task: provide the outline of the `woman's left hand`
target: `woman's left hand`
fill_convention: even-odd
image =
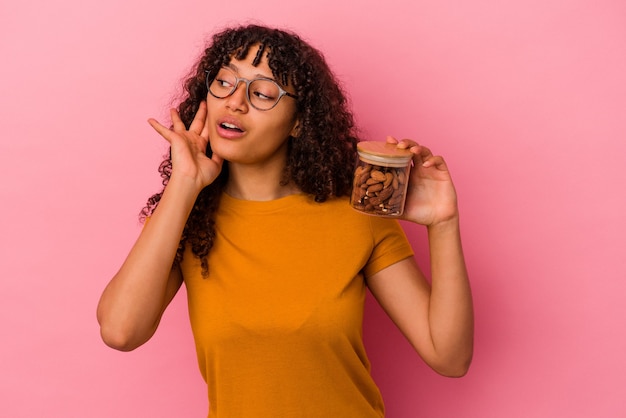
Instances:
[[[403,149],[409,149],[413,154],[413,166],[411,170],[404,212],[402,218],[406,220],[427,226],[431,226],[458,218],[457,195],[447,166],[442,156],[436,156],[426,147],[418,144],[414,141],[407,139],[398,140],[388,135],[387,142],[394,144]]]

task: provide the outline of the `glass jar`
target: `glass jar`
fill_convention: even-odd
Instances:
[[[412,158],[412,153],[406,149],[399,149],[396,145],[378,141],[364,141],[357,144],[359,160],[354,174],[353,187],[350,203],[353,208],[367,214],[388,217],[400,217],[403,213]]]

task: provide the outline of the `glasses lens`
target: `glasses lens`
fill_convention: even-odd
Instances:
[[[236,87],[236,81],[237,79],[234,73],[230,70],[225,68],[221,68],[209,86],[209,90],[215,97],[220,98],[224,98],[228,96],[233,92]]]
[[[272,80],[259,78],[248,82],[248,96],[250,104],[254,107],[260,110],[268,110],[274,107],[282,96],[281,89],[277,83]],[[228,68],[222,67],[210,83],[209,88],[210,93],[217,98],[225,98],[233,94],[238,84],[238,79],[235,73]]]
[[[249,87],[249,98],[252,105],[258,109],[267,110],[275,106],[280,97],[280,88],[276,83],[270,80],[261,79],[257,79],[250,82]]]

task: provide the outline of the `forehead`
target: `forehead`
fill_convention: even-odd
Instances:
[[[267,63],[261,62],[258,65],[254,66],[247,60],[239,60],[235,58],[229,60],[231,61],[224,66],[228,68],[238,75],[249,79],[258,78],[274,78],[273,74]]]
[[[270,66],[271,54],[271,49],[269,46],[263,47],[258,43],[252,45],[246,49],[240,48],[233,52],[225,62],[225,66],[231,68],[242,76],[249,78],[259,77],[272,78],[280,84],[284,86],[291,84],[287,74],[282,72],[278,63],[271,63],[278,67],[275,72]]]

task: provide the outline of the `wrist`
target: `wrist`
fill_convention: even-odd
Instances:
[[[179,193],[190,194],[196,197],[204,187],[204,185],[200,184],[195,178],[183,175],[177,175],[173,173],[168,181],[166,189],[176,189]]]
[[[194,205],[202,188],[194,180],[194,179],[182,176],[171,176],[165,188],[159,205],[162,205],[164,200],[165,201],[188,212],[190,212]]]
[[[429,233],[436,233],[443,232],[458,231],[460,228],[459,214],[455,214],[455,215],[451,217],[444,220],[434,222],[426,226]]]

